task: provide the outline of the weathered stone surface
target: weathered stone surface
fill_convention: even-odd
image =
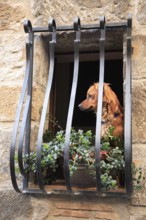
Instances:
[[[145,118],[146,106],[146,81],[144,80],[133,80],[132,98],[132,126],[133,134],[132,138],[133,142],[138,142],[136,143],[145,142],[146,140],[145,132],[146,130],[146,122]]]
[[[15,117],[16,109],[17,107],[20,94],[20,87],[14,87],[6,86],[2,86],[1,88],[0,105],[0,121],[4,122],[8,122],[13,121]]]
[[[59,219],[65,220],[70,219],[74,220],[81,219],[97,219],[120,220],[124,220],[129,220],[129,215],[125,208],[127,204],[121,203],[121,206],[117,199],[109,206],[109,200],[104,202],[96,201],[90,201],[86,198],[78,199],[77,198],[60,196],[55,198],[46,196],[39,195],[31,196],[27,194],[25,195],[16,193],[10,186],[9,188],[5,188],[5,190],[0,188],[0,197],[1,201],[0,205],[1,215],[1,220],[5,220],[6,219],[11,220],[12,218],[17,220],[21,219],[23,220],[27,219],[36,220],[45,220],[43,219],[50,220],[61,220]],[[69,210],[65,209],[57,209],[56,204],[64,204],[64,202],[68,204],[77,205],[75,211],[73,207],[71,210],[71,205]],[[99,206],[103,208],[98,211],[92,210],[92,206]],[[80,208],[82,204],[82,208],[83,206],[89,204],[88,211],[81,209]],[[106,211],[106,206],[111,207],[111,211]],[[133,209],[131,212],[133,216],[135,213]],[[118,205],[120,208],[119,210]]]
[[[87,203],[67,203],[63,202],[65,203],[61,202],[63,203],[57,203],[56,205],[57,209],[70,209],[77,210],[77,209],[89,211],[98,211],[111,212],[113,211],[112,207],[108,205],[105,206],[104,204],[98,204],[98,207],[97,204],[93,203],[91,204],[93,205],[91,205]]]
[[[54,210],[53,203],[53,201],[50,201],[48,197],[39,196],[35,197],[32,196],[31,199],[31,203],[33,207],[33,209],[31,217],[32,220],[45,220],[43,219],[49,220],[47,219],[51,218],[51,211]]]
[[[3,86],[1,87],[0,106],[0,121],[3,122],[13,122],[15,119],[16,111],[19,101],[21,90],[22,88],[17,86],[13,87],[7,86]],[[36,88],[33,88],[32,107],[32,120],[37,121],[41,120],[40,119],[40,114],[42,107],[42,102],[44,98],[44,91],[41,91],[38,87],[34,87]]]
[[[102,219],[115,220],[119,220],[119,217],[114,213],[106,213],[102,212],[104,213],[97,213],[95,217],[97,219]]]
[[[73,2],[69,0],[66,0],[62,2],[58,0],[52,1],[48,0],[44,0],[43,3],[40,1],[33,0],[32,3],[32,11],[35,16],[38,16],[43,15],[43,23],[47,23],[49,17],[57,18],[57,25],[62,25],[66,24],[71,25],[74,17],[79,16],[81,20],[81,22],[85,24],[87,23],[91,23],[96,22],[99,20],[99,16],[103,15],[103,11],[106,12],[107,19],[110,20],[116,19],[118,20],[127,17],[128,3],[127,1],[116,1],[115,3],[115,0],[109,1],[102,0],[94,1],[96,0],[89,1],[87,0],[83,2],[84,1],[77,1],[77,0]]]
[[[33,91],[32,106],[32,120],[37,121],[41,120],[40,119],[43,102],[41,101],[44,101],[44,92],[41,91],[40,88],[35,87],[34,89],[33,87]]]
[[[131,220],[145,220],[146,218],[146,208],[145,207],[141,207],[131,206],[129,212],[130,210],[130,216],[131,214],[130,219]]]
[[[137,17],[138,22],[139,21],[141,25],[145,25],[146,23],[146,4],[144,0],[140,1],[139,0],[138,10]]]
[[[85,211],[84,212],[82,211],[66,210],[58,210],[60,211],[56,211],[54,215],[54,216],[63,217],[71,217],[80,218],[89,219],[91,217],[89,212]]]
[[[13,125],[7,124],[2,124],[1,122],[0,127],[0,173],[1,179],[0,177],[1,183],[3,182],[5,178],[10,179],[9,172],[9,152],[11,137],[11,126]],[[8,176],[5,176],[6,175]]]
[[[46,42],[42,36],[43,35],[39,35],[35,37],[34,44],[34,61],[33,76],[34,84],[36,84],[38,88],[40,85],[40,89],[44,91],[45,91],[48,77],[49,58],[48,55],[48,46],[50,46]]]
[[[146,49],[145,51],[146,43],[146,35],[137,35],[133,37],[132,45],[133,47],[132,65],[132,75],[133,79],[139,79],[145,77],[146,71],[144,67],[146,62]]]
[[[19,29],[17,28],[21,26],[20,25],[19,22],[25,17],[24,8],[24,6],[22,5],[16,5],[10,4],[6,2],[1,2],[0,5],[0,30],[15,29]]]
[[[145,144],[133,144],[133,161],[138,169],[138,167],[141,167],[142,169],[142,176],[145,177],[146,175],[146,167],[145,154],[146,148]],[[140,190],[134,189],[132,200],[132,204],[135,205],[142,205],[142,206],[146,204],[146,197],[145,193],[146,187],[146,183],[145,179],[141,179],[141,183],[140,183],[142,187],[142,190]]]
[[[12,80],[14,85],[16,84],[20,84],[22,81],[24,76],[25,70],[25,60],[24,62],[25,54],[25,46],[26,36],[22,35],[17,35],[11,34],[11,38],[9,34],[1,34],[0,37],[0,54],[1,60],[0,65],[1,73],[3,74],[0,74],[0,85],[12,85]]]
[[[12,134],[13,124],[7,123],[0,123],[0,181],[2,185],[3,181],[10,179],[10,170],[9,166],[10,160],[10,147],[12,138]],[[32,123],[31,128],[31,141],[30,145],[33,150],[36,145],[37,138],[38,128],[39,125],[35,122],[36,123]],[[18,142],[16,145],[16,150],[17,148],[17,146]],[[18,136],[19,138],[19,135]]]
[[[78,218],[95,219],[105,219],[118,220],[119,218],[118,216],[112,207],[106,204],[107,205],[103,204],[90,203],[82,202],[83,203],[78,202],[68,203],[61,202],[56,204],[57,211],[55,212],[54,216],[74,217]]]
[[[0,217],[1,220],[9,220],[13,219],[18,220],[23,219],[21,220],[31,219],[32,207],[29,196],[16,193],[15,191],[11,189],[3,188],[4,189],[0,189],[0,208],[1,212]]]

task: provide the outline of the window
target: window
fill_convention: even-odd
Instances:
[[[105,24],[105,18],[101,16],[100,25],[80,25],[80,21],[77,17],[74,22],[74,29],[71,27],[58,27],[57,31],[65,31],[57,37],[57,45],[56,43],[56,29],[55,20],[51,20],[49,24],[49,28],[32,28],[30,21],[27,21],[24,25],[25,30],[29,35],[29,41],[26,46],[27,62],[26,74],[18,107],[13,133],[10,156],[10,166],[12,182],[14,187],[17,192],[21,192],[16,180],[15,165],[15,150],[18,150],[18,161],[19,168],[24,180],[22,192],[33,193],[47,193],[47,189],[52,192],[63,192],[66,190],[75,192],[85,193],[87,192],[117,196],[122,195],[130,197],[132,190],[131,163],[131,80],[130,76],[131,68],[131,16],[126,23],[110,24]],[[101,159],[100,155],[101,137],[100,139],[102,106],[103,81],[110,83],[112,89],[117,95],[120,102],[124,107],[124,130],[125,172],[125,190],[114,192],[116,191],[103,192],[101,188],[101,170],[100,163]],[[51,31],[51,39],[49,45],[49,55],[50,61],[48,81],[39,129],[37,143],[37,148],[32,157],[36,156],[37,187],[31,187],[29,183],[29,175],[26,171],[31,165],[30,154],[30,129],[32,85],[33,42],[35,33],[40,32],[48,32]],[[69,149],[71,133],[71,126],[76,130],[80,129],[87,133],[90,129],[95,136],[95,147],[94,151],[95,165],[95,185],[85,190],[78,188],[76,190],[72,187],[69,166]],[[65,136],[64,161],[63,165],[64,169],[64,174],[61,166],[56,168],[56,174],[59,180],[50,186],[44,187],[42,161],[42,140],[46,115],[47,115],[48,103],[49,97],[51,101],[49,114],[53,115],[61,125],[62,129],[66,131]],[[98,103],[97,118],[94,114],[81,112],[78,108],[78,104],[84,99],[88,88],[93,82],[99,82],[98,97]],[[24,100],[25,104],[18,142],[18,149],[16,143],[19,121]],[[56,133],[58,128],[52,128],[53,132]],[[25,93],[27,90],[27,95],[25,100]],[[56,158],[52,158],[52,163]],[[67,31],[68,35],[64,38]],[[124,92],[123,90],[124,83]]]

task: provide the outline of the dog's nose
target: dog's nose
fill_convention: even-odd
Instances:
[[[79,104],[78,106],[79,110],[81,108],[81,104]]]
[[[78,107],[82,112],[84,110],[81,104],[81,102],[78,106]]]

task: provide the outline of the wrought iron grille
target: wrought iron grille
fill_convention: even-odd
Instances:
[[[73,27],[65,26],[67,27],[57,27],[54,19],[49,20],[48,27],[42,28],[33,28],[30,21],[28,20],[24,22],[24,29],[27,34],[28,32],[28,43],[26,43],[26,71],[23,85],[17,110],[12,137],[10,153],[10,170],[12,183],[14,188],[17,192],[28,193],[75,193],[72,189],[70,180],[69,161],[69,146],[75,99],[78,80],[79,64],[79,50],[81,31],[84,30],[100,30],[99,49],[100,54],[99,65],[99,89],[98,96],[97,117],[96,124],[95,147],[96,175],[96,186],[95,191],[78,191],[78,194],[85,193],[91,193],[101,196],[117,196],[130,197],[132,192],[132,182],[131,165],[132,161],[131,138],[131,55],[132,51],[131,46],[131,39],[132,19],[130,14],[126,22],[114,24],[106,24],[104,16],[100,18],[100,25],[83,25],[81,26],[79,17],[74,20]],[[125,174],[126,192],[111,192],[103,193],[101,190],[100,161],[100,135],[101,127],[102,105],[105,58],[105,51],[106,33],[109,29],[113,29],[115,28],[122,28],[126,33],[127,44],[126,61],[125,93],[124,99],[125,107],[124,140],[125,162]],[[54,61],[55,53],[56,35],[57,31],[69,31],[73,29],[76,33],[76,37],[74,41],[74,65],[72,86],[66,127],[64,157],[64,169],[66,184],[66,190],[56,189],[49,192],[45,190],[42,179],[41,160],[41,147],[48,102],[52,86],[55,62]],[[41,117],[37,142],[37,172],[38,188],[36,189],[29,187],[28,182],[28,176],[25,172],[25,165],[23,161],[23,154],[30,154],[30,140],[31,118],[32,88],[33,64],[34,34],[38,32],[51,32],[52,38],[49,44],[49,58],[50,63],[47,86],[45,96]],[[18,161],[20,172],[23,178],[23,188],[19,187],[17,180],[15,169],[15,151],[18,150]],[[17,138],[18,134],[18,130],[22,109],[23,111],[21,125],[19,133],[19,138]],[[24,97],[27,92],[27,98]],[[23,110],[23,104],[25,106]]]

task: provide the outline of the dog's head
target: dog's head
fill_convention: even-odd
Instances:
[[[79,110],[86,111],[92,111],[96,112],[97,106],[98,89],[98,83],[95,83],[91,86],[90,87],[87,92],[86,99],[80,103],[78,107],[81,109]]]
[[[86,99],[80,103],[78,107],[83,111],[92,111],[96,112],[97,111],[98,91],[98,83],[95,83],[88,89]],[[110,111],[114,113],[121,111],[121,107],[118,99],[115,93],[113,92],[108,83],[104,83],[103,94],[103,102],[108,103],[106,104],[110,105]]]

